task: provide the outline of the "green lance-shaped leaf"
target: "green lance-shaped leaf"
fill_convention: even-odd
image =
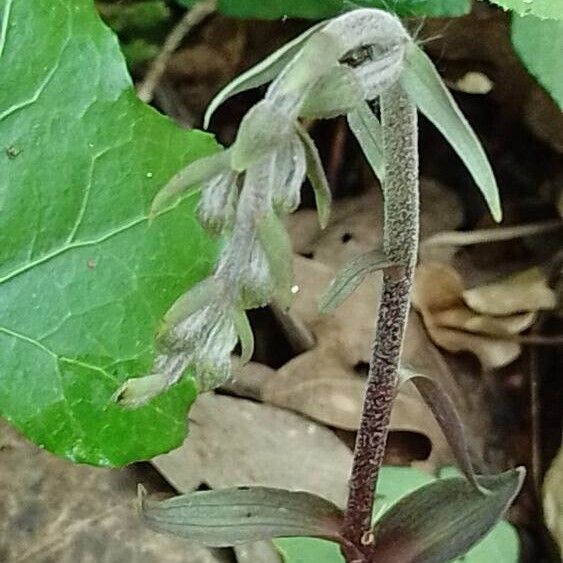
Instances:
[[[172,205],[189,189],[203,182],[210,180],[215,176],[229,170],[230,161],[231,155],[230,150],[225,150],[208,157],[201,158],[191,163],[176,174],[171,179],[156,195],[151,205],[150,214],[153,217],[168,207]]]
[[[483,495],[463,478],[452,478],[436,481],[420,488],[405,497],[393,506],[379,519],[374,528],[375,551],[373,555],[374,561],[384,561],[388,563],[402,563],[406,561],[421,563],[441,563],[452,560],[465,553],[491,530],[508,508],[520,489],[525,475],[525,468],[518,468],[498,475],[478,477],[479,485],[489,490],[489,494]]]
[[[217,94],[210,104],[205,114],[204,121],[204,128],[207,129],[213,114],[219,106],[232,96],[263,85],[273,80],[296,55],[299,51],[307,39],[316,31],[323,27],[326,23],[322,22],[313,26],[293,40],[288,43],[278,50],[231,82]]]
[[[274,279],[276,287],[274,298],[280,307],[286,310],[291,306],[292,298],[291,286],[293,281],[292,254],[291,242],[285,228],[275,212],[271,211],[268,215],[259,222],[257,226],[257,233],[260,241],[266,254],[270,268],[271,274]]]
[[[403,87],[425,116],[437,127],[457,153],[468,169],[477,185],[483,194],[494,219],[498,222],[503,218],[497,184],[492,169],[482,145],[471,127],[466,120],[446,86],[429,58],[415,43],[411,42],[406,48],[405,68],[400,78]]]
[[[450,397],[438,382],[431,378],[401,366],[400,373],[401,384],[411,381],[415,386],[431,410],[441,429],[455,457],[458,467],[468,481],[475,489],[484,494],[488,494],[479,484],[471,463],[469,450],[462,422],[455,406]]]
[[[383,136],[381,124],[370,108],[368,104],[365,102],[356,109],[348,114],[348,123],[351,129],[358,141],[374,173],[381,183],[384,181],[385,171],[385,165],[383,147]]]
[[[298,124],[297,131],[304,145],[306,157],[307,175],[314,191],[320,227],[323,229],[328,225],[330,214],[332,198],[332,194],[324,171],[319,153],[313,140],[304,127]]]
[[[141,514],[148,526],[157,531],[197,541],[211,547],[227,547],[274,538],[304,536],[337,539],[342,516],[340,509],[327,500],[309,493],[262,487],[243,487],[212,491],[200,491],[176,497],[163,501],[153,501],[146,499],[144,489],[140,488]]]
[[[320,79],[312,88],[308,94],[299,112],[302,117],[313,119],[328,119],[349,113],[363,102],[363,94],[362,87],[353,70],[344,66],[338,66],[331,72]]]
[[[241,346],[241,353],[240,360],[243,365],[248,363],[252,358],[254,351],[254,336],[246,312],[242,310],[234,310],[233,317],[235,327]]]
[[[322,297],[319,302],[319,310],[323,313],[328,313],[334,311],[352,292],[358,288],[368,274],[385,269],[397,267],[386,255],[382,250],[374,250],[356,257],[339,271],[327,291]]]

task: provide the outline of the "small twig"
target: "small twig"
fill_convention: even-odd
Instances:
[[[421,251],[425,251],[428,247],[443,246],[454,246],[459,247],[494,242],[505,241],[528,236],[532,236],[560,230],[563,230],[563,221],[558,219],[554,220],[531,223],[523,225],[476,230],[467,232],[460,231],[442,232],[425,239],[421,244]]]
[[[563,345],[563,335],[544,335],[532,333],[528,335],[522,335],[514,339],[520,343],[524,345],[537,346],[559,346]]]
[[[530,352],[530,404],[532,451],[532,469],[531,476],[536,495],[541,494],[542,453],[541,442],[541,427],[540,404],[540,361],[538,348],[534,346]],[[532,329],[535,337],[535,332],[541,329],[545,320],[541,317],[536,326]]]
[[[143,81],[137,89],[138,97],[146,103],[152,101],[155,89],[166,69],[171,56],[186,36],[216,10],[216,0],[202,0],[186,13],[180,21],[173,29],[168,36],[159,54],[153,62]]]

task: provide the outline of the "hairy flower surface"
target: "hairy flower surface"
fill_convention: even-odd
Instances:
[[[173,321],[166,326],[151,375],[125,383],[119,396],[124,404],[139,404],[177,381],[187,370],[193,375],[201,392],[211,389],[225,382],[230,372],[230,357],[238,338],[236,316],[245,310],[266,305],[274,299],[284,307],[289,307],[291,296],[291,256],[289,240],[279,217],[296,210],[301,200],[300,190],[306,176],[310,178],[316,196],[321,226],[326,225],[330,203],[330,190],[314,143],[300,123],[299,118],[328,118],[349,113],[367,100],[373,99],[398,80],[401,71],[408,37],[398,18],[380,10],[360,9],[335,18],[313,32],[272,81],[263,100],[250,109],[242,121],[234,144],[227,150],[192,164],[173,178],[156,198],[153,210],[161,209],[188,186],[200,184],[203,190],[196,214],[202,226],[214,235],[227,235],[227,239],[209,283],[203,282],[187,293],[173,308]]]

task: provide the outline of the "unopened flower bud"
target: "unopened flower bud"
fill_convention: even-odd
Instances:
[[[200,201],[197,208],[197,217],[202,226],[211,234],[218,235],[232,227],[234,221],[238,194],[237,187],[237,174],[233,171],[228,170],[216,176],[207,182],[202,186],[202,192]]]
[[[252,246],[248,263],[241,268],[240,287],[240,296],[241,304],[244,309],[249,309],[264,306],[270,301],[275,290],[275,283],[271,274],[269,261],[265,252],[258,238],[255,239]]]
[[[230,376],[230,356],[238,340],[235,326],[232,316],[225,310],[216,306],[212,306],[203,310],[199,318],[193,327],[194,341],[195,346],[190,355],[190,359],[187,367],[192,369],[196,383],[200,392],[212,390],[227,381]]]
[[[295,135],[285,142],[276,150],[275,157],[274,176],[272,182],[273,193],[272,198],[273,205],[276,210],[281,213],[290,213],[296,210],[300,203],[301,197],[301,187],[304,181],[306,173],[306,157],[304,148],[300,139]]]

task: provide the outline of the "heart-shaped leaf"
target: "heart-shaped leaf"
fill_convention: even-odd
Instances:
[[[401,563],[405,561],[415,561],[419,563],[440,563],[454,559],[463,554],[489,532],[505,512],[520,489],[525,475],[523,467],[493,476],[482,476],[478,478],[480,486],[488,489],[489,493],[485,496],[463,478],[449,478],[433,482],[418,489],[398,502],[379,519],[373,530],[375,546],[374,559],[394,563]]]
[[[521,16],[535,16],[539,18],[546,18],[563,20],[563,3],[559,0],[491,0],[491,2],[500,6],[504,9],[512,11]]]
[[[560,54],[563,50],[563,2],[559,2],[559,20],[544,20],[539,17],[529,16],[521,17],[513,15],[511,29],[511,36],[514,49],[527,69],[548,92],[562,111],[563,109],[563,58]]]
[[[211,136],[197,131],[185,132],[137,100],[116,39],[100,20],[91,0],[39,0],[28,2],[0,1],[1,19],[0,46],[3,87],[0,92],[0,145],[11,149],[4,151],[0,181],[0,233],[0,413],[37,444],[72,461],[104,465],[120,465],[168,451],[181,443],[186,433],[186,410],[195,397],[195,387],[189,378],[142,408],[127,411],[112,402],[112,395],[126,379],[148,374],[153,361],[153,339],[159,321],[178,296],[209,273],[215,254],[215,246],[194,219],[195,193],[175,208],[163,211],[150,225],[147,213],[154,195],[176,172],[190,162],[214,152],[217,147]]]
[[[405,68],[401,76],[400,81],[403,87],[423,114],[432,122],[448,141],[465,164],[484,197],[494,218],[498,222],[503,218],[497,184],[490,164],[483,148],[475,133],[463,115],[449,91],[443,82],[432,62],[420,47],[412,41],[406,48]]]
[[[176,497],[163,501],[153,501],[145,499],[144,490],[140,490],[142,515],[145,522],[154,530],[197,541],[211,547],[225,547],[274,538],[305,535],[315,537],[338,539],[342,515],[341,510],[329,501],[310,493],[263,487],[241,487],[220,490],[200,491]]]

